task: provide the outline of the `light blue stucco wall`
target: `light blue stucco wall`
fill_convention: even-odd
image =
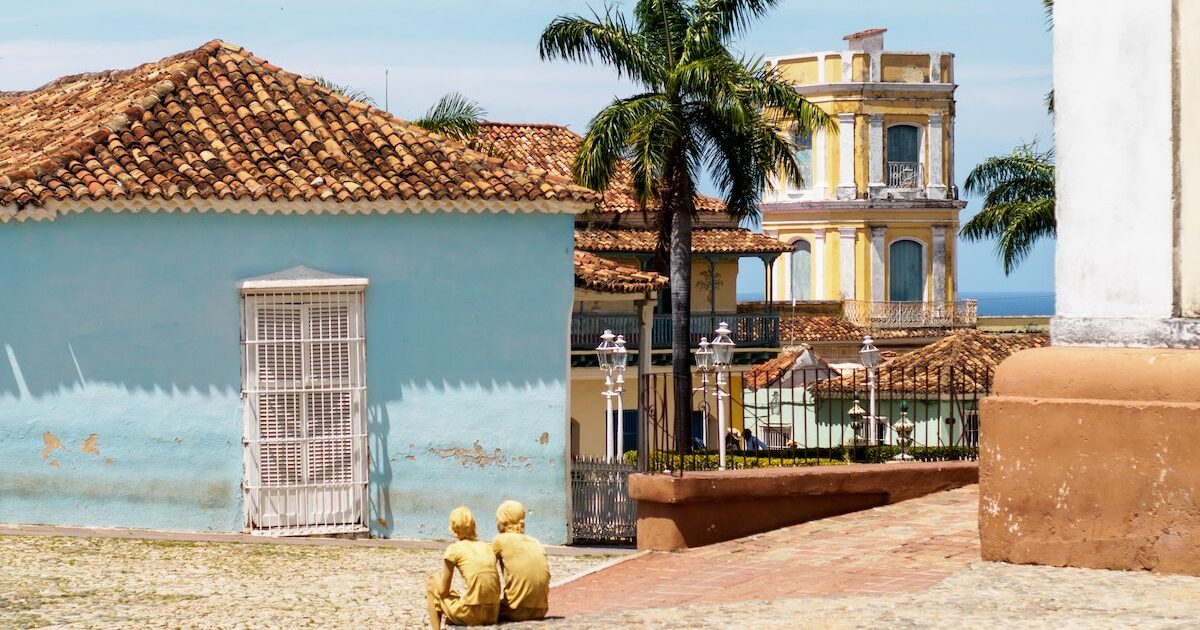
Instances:
[[[367,277],[367,348],[372,532],[381,536],[445,538],[447,512],[461,503],[475,511],[482,534],[493,530],[495,505],[510,497],[527,504],[529,532],[551,543],[567,537],[567,327],[572,295],[572,216],[543,214],[433,214],[342,216],[83,213],[54,221],[0,224],[0,522],[227,531],[242,529],[242,470],[238,280],[302,264],[329,272]],[[96,452],[83,446],[94,433]]]

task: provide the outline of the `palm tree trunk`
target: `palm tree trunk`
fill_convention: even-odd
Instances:
[[[661,212],[670,214],[670,285],[672,328],[672,370],[674,390],[674,414],[677,452],[682,453],[691,450],[693,439],[691,422],[693,393],[692,389],[690,343],[691,274],[692,260],[692,217],[694,209],[694,192],[682,148],[671,152],[665,166],[664,189]]]

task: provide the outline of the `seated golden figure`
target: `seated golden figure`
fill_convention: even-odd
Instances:
[[[427,593],[427,604],[432,630],[440,630],[442,620],[451,625],[469,626],[488,625],[497,623],[500,604],[500,584],[496,566],[496,557],[490,545],[477,539],[476,524],[470,511],[465,507],[457,507],[451,513],[449,519],[450,532],[458,540],[450,545],[445,552],[443,570],[430,576]],[[456,568],[466,583],[466,592],[459,594],[451,589],[453,574]]]
[[[500,604],[500,619],[514,621],[539,620],[545,618],[548,608],[550,576],[546,554],[540,542],[524,533],[525,509],[521,503],[510,500],[500,504],[496,514],[497,526],[499,533],[492,542],[492,548],[499,562],[504,582],[504,594]]]

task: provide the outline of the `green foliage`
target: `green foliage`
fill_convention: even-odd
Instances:
[[[462,141],[473,141],[479,132],[483,119],[487,114],[486,110],[477,102],[457,92],[452,92],[444,95],[435,102],[426,113],[412,123],[429,131],[452,137]]]
[[[1019,146],[1009,155],[991,157],[975,167],[968,176],[963,187],[968,194],[984,194],[984,208],[963,226],[960,235],[969,240],[976,241],[997,238],[996,255],[1002,260],[1005,273],[1009,274],[1030,252],[1034,244],[1043,237],[1054,237],[1056,230],[1055,207],[1055,171],[1053,150],[1040,151],[1035,143]]]
[[[368,105],[375,106],[376,102],[363,90],[348,85],[335,83],[325,77],[318,75],[309,75],[304,78],[312,80],[320,86],[335,93],[345,97],[351,100],[360,102]]]
[[[752,469],[765,468],[843,465],[848,463],[842,459],[809,456],[803,451],[777,451],[768,453],[756,452],[727,452],[726,469]],[[682,457],[674,453],[655,451],[650,454],[649,468],[653,471],[677,470],[692,471],[719,470],[719,453],[707,451],[686,454]],[[637,465],[637,451],[629,451],[624,454],[624,463],[632,465]]]
[[[978,447],[968,446],[912,446],[907,449],[907,454],[916,461],[974,460],[978,458]],[[890,445],[857,447],[847,446],[841,448],[844,458],[862,463],[885,463],[891,461],[902,452],[899,446]]]

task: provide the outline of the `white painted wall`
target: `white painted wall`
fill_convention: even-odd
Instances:
[[[1125,0],[1061,0],[1055,5],[1054,30],[1055,141],[1057,149],[1057,189],[1058,237],[1056,245],[1056,313],[1063,318],[1166,318],[1172,314],[1172,223],[1171,2],[1129,2]]]

